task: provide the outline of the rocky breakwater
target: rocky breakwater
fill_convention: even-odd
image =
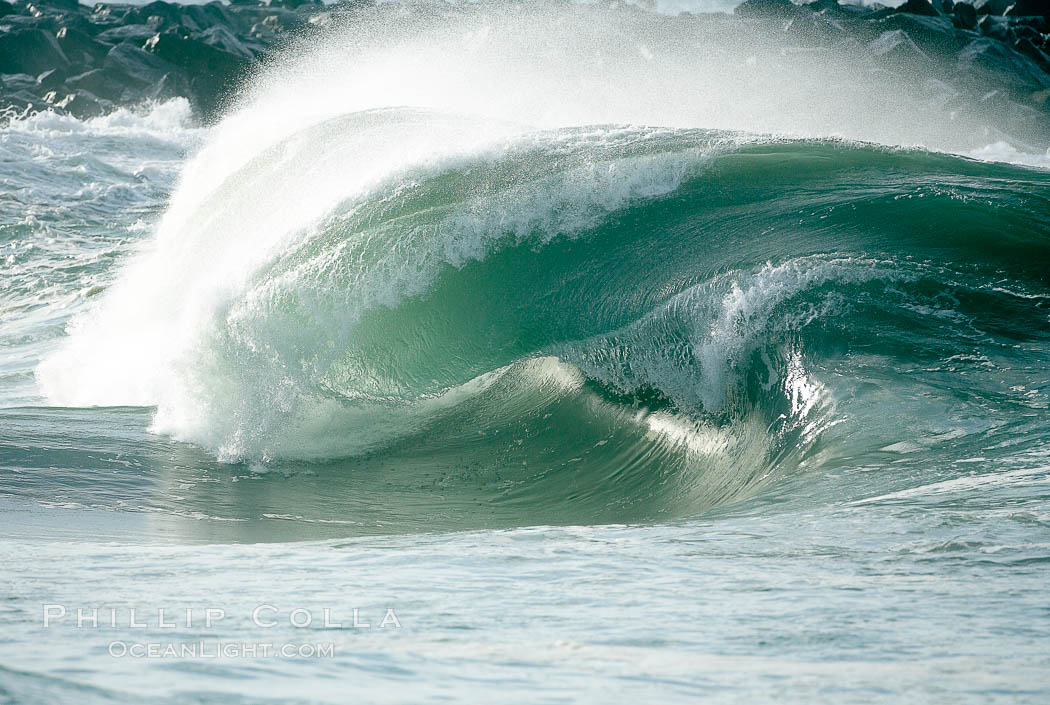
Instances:
[[[159,0],[141,6],[100,3],[90,7],[72,0],[0,0],[0,109],[6,117],[47,109],[80,117],[100,115],[118,107],[181,96],[187,98],[203,121],[213,120],[259,66],[289,42],[337,22],[353,22],[357,13],[397,12],[371,0],[358,0],[324,5],[311,0],[235,0],[229,4],[180,5]],[[1050,6],[1043,0],[979,0],[974,4],[944,0],[909,0],[899,7],[865,6],[822,0],[802,5],[786,0],[745,0],[731,16],[696,16],[690,21],[736,25],[733,30],[769,39],[771,45],[811,52],[813,61],[837,62],[844,54],[861,55],[863,65],[921,88],[942,110],[977,102],[1001,115],[1000,126],[1038,146],[1050,140]]]
[[[965,113],[969,107],[980,106],[983,113],[996,115],[996,128],[989,131],[988,138],[1007,137],[1034,150],[1045,150],[1050,142],[1050,4],[1044,0],[978,0],[973,4],[948,0],[910,0],[896,7],[854,5],[825,0],[799,5],[787,0],[746,0],[733,11],[735,16],[787,44],[809,52],[811,62],[832,62],[846,53],[861,60],[871,71],[884,73],[890,85],[899,85],[901,90],[918,91],[921,101],[939,109],[937,114]]]
[[[257,66],[290,39],[311,31],[311,19],[322,13],[351,12],[363,3],[344,3],[335,8],[306,0],[277,0],[265,5],[252,0],[237,0],[231,4],[180,5],[159,0],[142,6],[100,3],[90,7],[71,0],[31,0],[27,2],[0,0],[0,108],[7,117],[47,109],[84,118],[100,115],[119,107],[182,96],[188,99],[199,116],[207,121],[216,118],[227,99],[236,93]]]

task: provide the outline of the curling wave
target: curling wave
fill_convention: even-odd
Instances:
[[[39,386],[54,404],[156,406],[155,430],[203,446],[225,461],[442,458],[447,467],[495,467],[509,499],[545,492],[544,482],[558,477],[559,491],[606,509],[654,497],[657,513],[693,511],[740,497],[800,469],[875,466],[887,460],[930,464],[988,455],[987,434],[1012,453],[1041,442],[1036,419],[1047,404],[1050,330],[1046,326],[1050,176],[1038,169],[822,136],[768,136],[753,131],[629,125],[600,120],[623,107],[588,106],[547,121],[549,103],[511,120],[513,111],[478,111],[474,100],[430,100],[419,82],[384,93],[367,70],[350,102],[302,117],[302,99],[289,114],[276,110],[271,88],[223,124],[187,170],[151,245],[72,327],[66,343],[38,367]],[[687,122],[680,104],[663,124]],[[863,138],[863,124],[843,131]]]

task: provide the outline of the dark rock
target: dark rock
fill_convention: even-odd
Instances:
[[[50,69],[37,76],[36,83],[39,88],[44,91],[50,90],[62,85],[66,76],[64,72],[58,69]]]
[[[71,92],[80,89],[86,90],[98,95],[108,94],[106,74],[102,69],[95,69],[67,78],[64,83]]]
[[[10,31],[14,31],[20,29],[37,29],[42,23],[45,27],[52,20],[43,21],[39,18],[25,14],[13,14],[3,18],[3,25]]]
[[[0,78],[7,89],[13,91],[32,91],[37,88],[36,77],[23,73],[17,73],[15,74],[3,74]]]
[[[87,34],[77,29],[69,27],[64,27],[58,30],[56,37],[57,41],[62,50],[72,64],[81,66],[98,64],[108,52],[110,47],[96,40]]]
[[[908,0],[904,4],[897,8],[898,12],[902,12],[911,14],[931,16],[940,16],[942,13],[935,8],[929,0]]]
[[[1022,26],[1031,28],[1043,35],[1050,33],[1050,17],[1028,16],[1026,17],[1009,17],[1008,19],[1014,27]]]
[[[70,12],[78,12],[81,10],[78,0],[33,0],[34,4],[50,10],[56,10]]]
[[[6,107],[3,111],[3,116],[8,118],[20,115],[25,115],[46,109],[46,105],[43,100],[30,92],[25,90],[19,90],[5,95],[4,100]]]
[[[979,15],[1004,15],[1007,10],[1014,4],[1014,0],[978,0],[974,4],[975,9]]]
[[[192,95],[192,88],[188,79],[180,72],[169,72],[156,85],[150,92],[148,96],[156,100],[168,100],[176,98],[183,98]]]
[[[1015,17],[1037,16],[1044,17],[1050,17],[1050,4],[1045,0],[1018,0],[1004,13],[1008,16]]]
[[[182,25],[184,15],[182,7],[174,4],[157,0],[130,11],[125,21],[137,24],[147,25],[159,31],[171,29]]]
[[[212,1],[204,5],[197,6],[208,20],[208,24],[201,26],[202,30],[212,26],[223,26],[237,33],[244,31],[247,27],[247,23],[242,20],[226,6],[216,1]]]
[[[103,67],[108,77],[122,84],[135,89],[142,90],[160,81],[166,74],[175,69],[170,63],[152,53],[146,51],[130,44],[124,43],[116,46],[108,53],[103,63]]]
[[[67,69],[71,65],[54,36],[40,29],[23,29],[0,35],[0,73],[27,73],[36,75],[53,68]]]
[[[953,13],[953,23],[956,27],[961,29],[976,30],[977,26],[977,13],[974,7],[968,3],[960,2],[954,6]]]
[[[1024,37],[1018,40],[1014,44],[1014,48],[1019,52],[1032,59],[1045,70],[1050,70],[1050,59],[1030,38]]]
[[[1017,39],[1027,39],[1037,44],[1042,44],[1043,40],[1042,34],[1031,26],[1017,23],[1012,26],[1014,34]]]
[[[247,59],[254,59],[254,54],[231,32],[223,27],[213,27],[192,37],[198,39],[209,45],[226,52]]]
[[[16,11],[14,6],[10,3],[5,0],[0,0],[0,17],[5,17],[8,15],[14,14]]]
[[[262,32],[277,35],[298,30],[306,24],[300,16],[293,12],[286,10],[279,10],[267,15],[260,24]]]
[[[734,9],[734,14],[749,17],[794,17],[804,9],[788,0],[746,0]]]
[[[143,24],[132,24],[114,27],[106,30],[97,35],[97,40],[113,44],[118,44],[125,41],[138,45],[142,44],[157,32],[156,28]]]
[[[82,119],[97,117],[112,112],[116,106],[112,103],[96,96],[85,90],[78,90],[64,95],[57,92],[48,95],[51,99],[47,101],[67,114]]]
[[[65,28],[75,29],[93,37],[102,29],[89,21],[89,15],[82,13],[66,13],[56,16],[56,26],[54,30],[56,34],[60,29]]]
[[[16,19],[25,21],[19,27],[28,27],[45,30],[52,34],[56,31],[63,16],[59,13],[45,9],[41,10],[30,4],[26,6],[27,14],[19,16],[10,17],[8,21],[16,20]]]
[[[983,37],[972,41],[959,53],[957,61],[960,82],[974,84],[977,88],[990,86],[1008,92],[1013,95],[1029,95],[1035,91],[1050,88],[1050,75],[1039,68],[1032,59],[1013,50],[1005,44],[993,39]]]
[[[303,27],[307,24],[300,14],[287,10],[280,10],[267,16],[263,21],[267,26],[275,27],[284,32],[293,32]]]
[[[1009,23],[1005,18],[989,15],[982,17],[978,24],[979,30],[986,36],[1006,42],[1011,42],[1016,38]]]
[[[161,33],[168,34],[180,37],[189,37],[193,35],[193,32],[188,28],[181,24],[169,28]]]
[[[99,3],[94,6],[90,19],[93,24],[104,26],[116,26],[125,22],[125,17],[133,10],[127,7],[118,6],[116,7],[101,3]]]
[[[144,45],[146,50],[181,70],[188,77],[192,91],[191,100],[206,118],[214,117],[221,105],[246,75],[253,63],[249,60],[218,49],[197,39],[179,37],[168,34],[157,34]]]
[[[318,6],[323,4],[318,0],[276,0],[269,3],[270,7],[282,7],[290,10],[294,10],[306,6]]]

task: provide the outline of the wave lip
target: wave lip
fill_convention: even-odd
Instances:
[[[425,293],[444,267],[461,268],[510,243],[541,246],[552,238],[586,231],[631,202],[669,193],[729,138],[698,133],[683,138],[665,130],[611,128],[519,135],[520,129],[500,125],[481,137],[460,118],[410,110],[370,111],[315,126],[258,156],[204,199],[192,192],[176,199],[162,223],[154,250],[138,258],[93,314],[78,321],[67,347],[41,365],[39,377],[46,394],[57,404],[157,404],[159,426],[197,441],[215,423],[196,419],[234,420],[263,438],[276,430],[256,409],[288,414],[308,398],[415,399],[434,395],[515,360],[507,356],[433,379],[433,370],[398,369],[367,349],[375,343],[368,318]],[[346,160],[372,165],[344,177]],[[440,161],[433,154],[437,130],[445,130]],[[205,445],[232,447],[229,440]]]

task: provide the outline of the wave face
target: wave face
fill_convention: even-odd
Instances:
[[[761,113],[742,95],[741,70],[726,69],[753,49],[704,44],[699,71],[695,47],[654,59],[654,47],[672,46],[682,20],[564,7],[597,20],[568,45],[555,17],[478,12],[454,26],[428,16],[387,47],[380,32],[340,33],[259,81],[258,93],[219,127],[186,170],[149,250],[136,257],[37,372],[41,389],[55,405],[155,405],[154,430],[206,447],[223,461],[278,462],[366,458],[381,464],[440,458],[449,467],[492,469],[510,501],[542,493],[600,508],[643,503],[653,512],[675,515],[721,504],[806,469],[904,464],[916,470],[972,460],[1006,462],[1045,444],[1049,363],[1050,175],[1038,169],[977,161],[904,144],[968,152],[978,132],[943,132],[935,121],[905,135],[899,123],[839,109],[866,89],[814,102],[822,89],[811,68],[770,68]],[[624,44],[646,48],[609,69],[607,53]],[[792,93],[774,87],[780,70],[799,71]],[[674,105],[661,95],[666,81],[681,81]],[[623,81],[616,90],[589,82],[598,74]],[[529,31],[500,35],[511,21],[526,21]],[[356,67],[336,85],[331,68]],[[484,99],[498,77],[504,90]]]

